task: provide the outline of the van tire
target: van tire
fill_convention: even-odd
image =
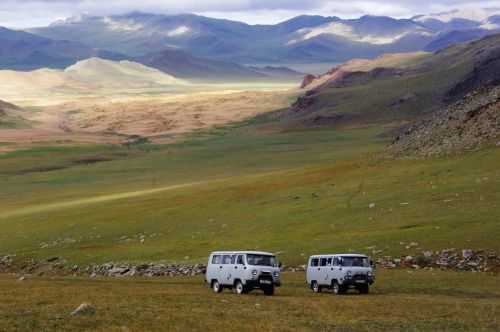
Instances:
[[[369,285],[363,285],[358,287],[358,290],[360,294],[369,294]]]
[[[211,284],[211,287],[215,294],[216,293],[221,293],[223,289],[222,285],[216,280],[213,280]]]
[[[332,283],[332,290],[333,294],[338,295],[343,294],[343,288],[335,279]]]
[[[247,293],[246,288],[240,280],[237,280],[234,285],[234,292],[239,295]]]
[[[275,289],[274,284],[273,286],[269,286],[265,287],[262,289],[265,295],[268,296],[273,296],[275,292]]]
[[[311,288],[314,293],[321,293],[322,290],[320,285],[319,285],[317,281],[312,281],[311,284]]]

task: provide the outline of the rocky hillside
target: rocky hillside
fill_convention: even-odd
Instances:
[[[400,126],[424,119],[441,110],[461,100],[467,95],[477,90],[500,85],[500,33],[468,44],[456,45],[435,53],[415,53],[386,55],[373,60],[355,60],[339,66],[320,76],[307,75],[303,82],[304,93],[290,108],[278,113],[277,117],[289,127],[333,126],[340,127],[355,127],[377,125]]]
[[[485,144],[494,144],[500,147],[500,86],[492,88],[478,90],[468,95],[462,100],[441,111],[437,112],[431,117],[408,127],[402,134],[398,136],[390,147],[391,152],[400,156],[410,156],[414,155],[425,157],[475,149]]]

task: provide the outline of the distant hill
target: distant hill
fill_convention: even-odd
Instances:
[[[0,129],[10,128],[8,129],[25,127],[29,125],[27,121],[23,118],[22,113],[23,115],[23,109],[13,104],[0,100]]]
[[[57,22],[47,27],[31,29],[30,32],[54,39],[68,39],[81,42],[96,48],[104,49],[134,57],[141,57],[147,54],[161,52],[167,48],[182,50],[197,57],[207,58],[242,64],[297,63],[340,62],[355,58],[371,58],[386,53],[411,52],[425,50],[435,50],[457,42],[465,42],[500,31],[498,15],[500,11],[494,10],[482,10],[473,14],[459,11],[423,16],[418,16],[411,19],[396,19],[388,17],[366,16],[356,19],[341,19],[337,17],[307,16],[300,16],[275,25],[250,25],[235,21],[216,19],[189,14],[168,16],[134,12],[124,15],[100,17],[96,16],[83,16]]]
[[[6,116],[7,114],[7,112],[14,110],[20,110],[20,108],[15,105],[8,103],[4,101],[0,100],[0,117],[2,116]]]
[[[18,99],[23,97],[30,98],[36,96],[45,96],[55,94],[87,94],[91,95],[105,92],[124,93],[134,90],[145,92],[149,90],[166,91],[183,87],[188,83],[153,68],[147,67],[141,64],[129,61],[114,61],[95,58],[91,58],[79,62],[63,70],[45,69],[24,72],[22,71],[0,70],[0,89],[3,98],[14,98]]]
[[[254,70],[250,69],[238,64],[229,62],[213,60],[192,56],[184,51],[176,49],[166,49],[161,51],[148,54],[144,56],[134,58],[134,60],[147,66],[155,68],[179,78],[190,79],[219,81],[234,80],[255,80],[268,78],[267,76]]]
[[[110,87],[143,87],[175,85],[187,84],[186,82],[153,68],[148,67],[138,63],[126,60],[117,62],[98,58],[90,58],[79,62],[65,69],[63,75],[72,80],[95,86]]]
[[[309,77],[305,92],[290,109],[281,112],[276,115],[282,125],[289,126],[364,126],[372,124],[403,124],[427,117],[462,99],[468,94],[480,89],[492,87],[500,84],[500,34],[469,43],[456,45],[432,54],[420,53],[388,55],[374,60],[361,60],[353,61],[335,68],[319,77]]]
[[[119,60],[124,59],[124,56],[111,52],[89,47],[78,42],[67,41],[63,40],[53,40],[35,35],[26,32],[10,30],[5,28],[0,28],[0,69],[26,70],[30,70],[42,68],[64,68],[80,60],[95,56],[108,59]]]

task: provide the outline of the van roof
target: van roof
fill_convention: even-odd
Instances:
[[[275,256],[275,254],[269,252],[257,251],[215,251],[211,253],[211,255],[218,254],[247,254],[264,255],[268,255]]]
[[[361,254],[355,254],[352,253],[348,254],[327,254],[311,255],[310,258],[316,258],[330,256],[334,256],[351,257],[368,257],[367,255]]]

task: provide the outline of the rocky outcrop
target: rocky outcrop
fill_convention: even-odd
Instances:
[[[193,276],[205,273],[206,266],[202,264],[179,264],[157,263],[149,263],[139,264],[110,262],[102,264],[93,264],[86,266],[72,265],[64,259],[59,257],[51,257],[43,261],[30,259],[16,259],[16,256],[8,255],[10,256],[0,256],[0,273],[19,273],[23,275],[73,275],[93,277],[101,276],[104,277],[132,277],[136,276],[145,277],[162,277]]]
[[[188,265],[174,264],[149,263],[145,264],[110,263],[99,265],[92,265],[83,269],[83,274],[94,277],[96,276],[115,277],[130,277],[134,276],[151,277],[165,277],[188,276],[192,276],[204,274],[206,270],[206,266],[201,264]]]
[[[475,149],[485,144],[496,144],[500,136],[500,86],[492,88],[478,90],[468,95],[461,101],[452,105],[446,109],[436,113],[431,117],[405,128],[396,138],[389,148],[392,153],[398,156],[414,156],[427,157],[435,155],[452,153],[462,151]]]
[[[71,275],[93,278],[100,277],[120,278],[127,277],[175,277],[203,275],[206,271],[206,265],[200,264],[175,264],[153,263],[138,264],[109,262],[104,264],[94,264],[86,266],[71,265],[63,259],[57,257],[53,257],[43,261],[27,260],[16,260],[16,256],[0,256],[0,273],[16,273],[22,276],[19,280],[24,281],[26,276],[32,275],[39,276],[56,275],[60,276]],[[406,245],[408,253],[397,257],[387,256],[380,250],[372,250],[372,257],[378,267],[389,269],[401,268],[418,269],[435,269],[477,272],[500,272],[500,254],[494,250],[448,249],[438,250],[419,250],[417,242]],[[305,265],[297,266],[283,266],[282,270],[288,272],[303,272],[307,269]]]
[[[300,88],[303,89],[307,87],[315,81],[318,77],[314,75],[310,74],[307,74],[303,79],[302,83],[301,84]]]
[[[457,270],[475,272],[500,272],[500,255],[496,252],[492,250],[484,250],[458,249],[452,248],[438,251],[423,251],[419,254],[415,255],[408,255],[395,258],[388,256],[382,257],[376,260],[378,266],[384,268],[405,268],[420,269],[424,268],[431,269]]]

